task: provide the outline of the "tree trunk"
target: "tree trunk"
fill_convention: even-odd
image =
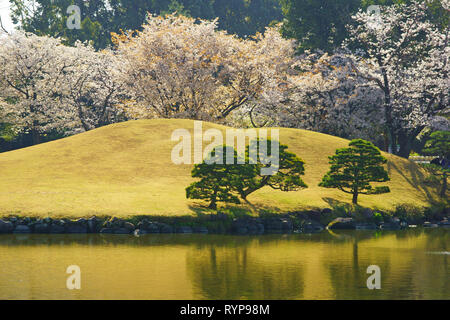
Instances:
[[[214,192],[211,198],[211,203],[210,203],[208,208],[211,209],[216,210],[217,208],[217,194],[218,190],[216,189],[214,189]]]
[[[398,137],[398,142],[400,146],[400,150],[398,152],[394,152],[399,156],[408,159],[412,149],[412,143],[415,137],[408,136],[408,135],[404,133],[400,133]]]
[[[385,133],[387,137],[388,145],[388,152],[393,152],[394,154],[396,150],[393,124],[392,109],[389,80],[385,69],[383,66],[383,62],[381,58],[382,57],[378,57],[378,62],[380,66],[382,71],[383,81],[383,86],[381,87],[384,93],[384,103],[385,125]]]
[[[83,109],[81,105],[81,103],[78,107],[78,112],[79,118],[83,127],[83,128],[85,131],[89,131],[91,129],[89,125],[86,121],[84,114]]]
[[[40,144],[40,134],[37,130],[33,129],[32,129],[31,133],[32,137],[32,144],[35,145]]]
[[[352,203],[356,205],[357,204],[358,192],[354,192],[353,195]]]
[[[254,213],[258,212],[257,211],[255,206],[250,202],[248,200],[246,195],[242,195],[241,193],[241,198],[250,206],[250,210]]]
[[[212,200],[209,206],[207,207],[210,209],[216,210],[217,208],[216,199],[212,199]]]
[[[241,198],[248,204],[252,206],[252,205],[248,200],[246,196],[241,195]]]
[[[400,149],[398,153],[396,154],[398,155],[405,158],[409,158],[409,156],[413,147],[416,137],[423,131],[424,127],[423,126],[419,126],[413,130],[409,131],[403,131],[398,134],[398,140],[397,140],[400,145]]]

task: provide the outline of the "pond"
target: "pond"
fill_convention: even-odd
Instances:
[[[0,299],[450,299],[450,250],[449,229],[426,229],[417,228],[397,231],[359,231],[335,232],[328,231],[318,234],[299,234],[250,236],[179,234],[134,236],[100,235],[0,235]],[[72,265],[80,266],[81,275],[81,289],[70,290],[66,288],[67,268]],[[368,277],[367,268],[371,265],[379,266],[381,274],[381,289],[368,290],[366,282]]]

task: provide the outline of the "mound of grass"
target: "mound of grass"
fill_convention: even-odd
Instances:
[[[99,215],[127,216],[134,215],[195,215],[204,212],[204,202],[186,199],[185,189],[193,180],[190,174],[193,165],[175,165],[171,160],[171,150],[178,142],[170,141],[173,130],[183,128],[193,132],[194,124],[193,120],[171,119],[133,121],[111,125],[60,140],[0,154],[0,215],[16,214],[33,216],[72,217]],[[276,212],[297,211],[351,202],[351,196],[334,189],[320,188],[318,184],[328,169],[328,156],[333,155],[336,148],[348,146],[347,140],[324,134],[304,130],[280,128],[280,142],[289,146],[288,150],[295,153],[306,162],[304,180],[310,188],[296,192],[276,191],[266,187],[249,196],[249,200],[261,210]],[[418,206],[426,206],[437,199],[438,186],[424,183],[428,175],[413,162],[388,154],[384,154],[388,159],[387,169],[392,180],[387,183],[392,193],[371,196],[361,195],[359,201],[360,206],[389,210],[402,203]],[[227,127],[210,123],[203,123],[203,131],[214,128],[224,131]],[[244,210],[248,207],[243,204],[236,206]]]

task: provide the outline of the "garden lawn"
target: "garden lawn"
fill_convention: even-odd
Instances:
[[[172,131],[183,128],[193,131],[194,121],[178,119],[157,119],[132,121],[111,125],[59,140],[0,154],[0,215],[16,214],[45,217],[75,217],[97,215],[112,215],[125,217],[133,215],[194,215],[203,210],[204,202],[186,199],[185,189],[193,180],[190,174],[193,165],[175,165],[171,160],[171,150],[178,142],[171,141]],[[280,142],[289,146],[288,150],[295,153],[306,162],[304,180],[308,185],[309,189],[293,192],[276,191],[266,187],[250,195],[248,199],[259,209],[282,212],[329,207],[334,204],[351,202],[351,196],[336,189],[325,189],[317,185],[328,169],[328,156],[334,154],[336,148],[347,147],[348,140],[320,133],[297,129],[280,128]],[[362,206],[392,209],[398,204],[408,204],[424,206],[437,199],[437,187],[423,183],[427,175],[414,162],[391,155],[385,154],[388,159],[387,168],[392,181],[382,184],[390,187],[391,193],[379,195],[360,195],[358,201]],[[227,127],[210,123],[203,122],[203,130],[216,128],[224,131]],[[244,211],[247,205],[239,205]]]

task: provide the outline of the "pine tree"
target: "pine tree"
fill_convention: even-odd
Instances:
[[[337,149],[335,155],[329,157],[331,165],[330,170],[323,178],[319,186],[330,188],[336,188],[342,191],[353,195],[352,204],[357,204],[358,194],[378,194],[390,192],[389,187],[385,186],[377,187],[373,188],[369,182],[385,182],[390,180],[387,172],[382,165],[387,163],[387,159],[382,156],[378,148],[374,146],[371,142],[360,139],[354,139],[349,144],[349,148],[345,148]]]
[[[273,142],[269,139],[263,141],[267,142],[262,146],[263,139],[258,139],[250,143],[246,150],[246,163],[250,163],[250,150],[252,145],[259,150],[259,155],[255,165],[253,165],[253,170],[249,169],[246,170],[247,175],[242,171],[241,178],[237,180],[235,188],[243,200],[247,202],[248,195],[265,186],[269,186],[273,189],[284,191],[296,191],[300,189],[307,188],[307,186],[301,178],[304,173],[304,161],[293,153],[287,151],[288,147],[278,142]],[[273,162],[272,154],[263,156],[260,149],[272,150],[272,143],[278,143],[278,155],[279,159],[277,164]],[[264,174],[264,168],[267,171],[273,170],[272,174]]]
[[[304,162],[293,153],[286,151],[287,146],[278,144],[278,161],[273,161],[274,159],[272,154],[263,155],[260,149],[272,150],[272,141],[263,139],[267,142],[263,146],[261,140],[257,140],[251,141],[249,146],[247,146],[243,163],[239,164],[238,159],[240,159],[233,147],[224,146],[218,150],[221,152],[216,153],[217,149],[213,150],[206,160],[202,163],[194,166],[192,173],[192,177],[200,178],[200,181],[192,183],[186,190],[186,198],[210,200],[209,208],[213,209],[217,209],[217,202],[240,203],[239,196],[246,202],[251,205],[247,198],[249,194],[266,186],[283,191],[294,191],[303,188],[307,188],[307,186],[300,177],[304,172]],[[226,164],[226,154],[228,150],[234,153],[234,160],[233,164]],[[255,150],[259,150],[259,154],[251,154],[250,150],[251,146],[257,147]],[[221,164],[215,163],[211,159],[222,159]],[[250,157],[255,161],[250,161]]]
[[[192,171],[192,177],[196,178],[200,178],[200,181],[195,182],[186,188],[186,197],[192,199],[202,199],[210,201],[209,208],[212,209],[217,209],[217,201],[240,204],[240,202],[238,197],[233,192],[232,186],[234,185],[239,165],[234,162],[234,164],[226,164],[226,155],[228,148],[233,148],[231,147],[224,146],[221,148],[217,148],[212,151],[207,159],[200,164],[195,165]],[[211,160],[216,158],[221,159],[220,163],[215,163]],[[235,160],[237,157],[236,150],[232,149],[235,155]]]
[[[436,131],[430,135],[429,139],[426,143],[424,149],[421,151],[425,154],[428,155],[438,156],[439,158],[440,165],[434,164],[427,164],[423,166],[432,174],[441,178],[441,188],[440,195],[443,199],[446,195],[447,189],[447,182],[448,176],[450,172],[449,166],[450,152],[450,132],[446,131]]]

